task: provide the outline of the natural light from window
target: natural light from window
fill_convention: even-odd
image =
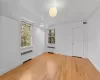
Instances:
[[[32,31],[32,24],[28,23],[29,22],[22,21],[21,24],[21,48],[28,47],[32,46],[32,33],[31,35]]]

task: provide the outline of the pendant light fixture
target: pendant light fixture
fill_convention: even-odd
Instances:
[[[52,4],[52,8],[51,6],[49,10],[49,14],[51,17],[55,17],[57,14],[57,4],[56,6],[57,2],[58,1],[54,0],[54,4]]]
[[[57,8],[53,6],[52,6],[49,11],[49,15],[52,17],[55,17],[57,14]]]

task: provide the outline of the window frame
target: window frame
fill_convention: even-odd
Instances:
[[[20,23],[20,49],[30,48],[33,47],[33,42],[32,39],[33,41],[32,31],[33,27],[33,23],[27,20],[23,19],[22,19]],[[21,47],[21,25],[24,23],[31,25],[30,28],[31,26],[31,36],[30,34],[31,38],[31,44],[32,45],[28,46]]]
[[[54,43],[52,41],[52,39],[50,43],[49,38],[54,38],[54,40],[55,40],[55,29],[50,29],[48,29],[48,44],[54,44],[57,42],[54,41]],[[54,35],[51,35],[50,36],[49,31],[51,30],[51,34],[52,34],[52,30],[54,30]]]

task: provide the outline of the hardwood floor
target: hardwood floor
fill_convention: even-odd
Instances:
[[[56,54],[48,54],[46,53],[42,55],[28,62],[27,62],[13,70],[7,73],[2,76],[0,76],[0,80],[100,80],[100,74],[94,67],[90,62],[88,59],[77,58],[73,57],[60,55]]]

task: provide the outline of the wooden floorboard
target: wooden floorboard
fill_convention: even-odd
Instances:
[[[88,59],[79,58],[67,56],[65,56],[57,54],[52,54],[44,53],[44,54],[34,59],[27,62],[13,70],[1,76],[0,75],[0,80],[100,80],[100,74]]]

